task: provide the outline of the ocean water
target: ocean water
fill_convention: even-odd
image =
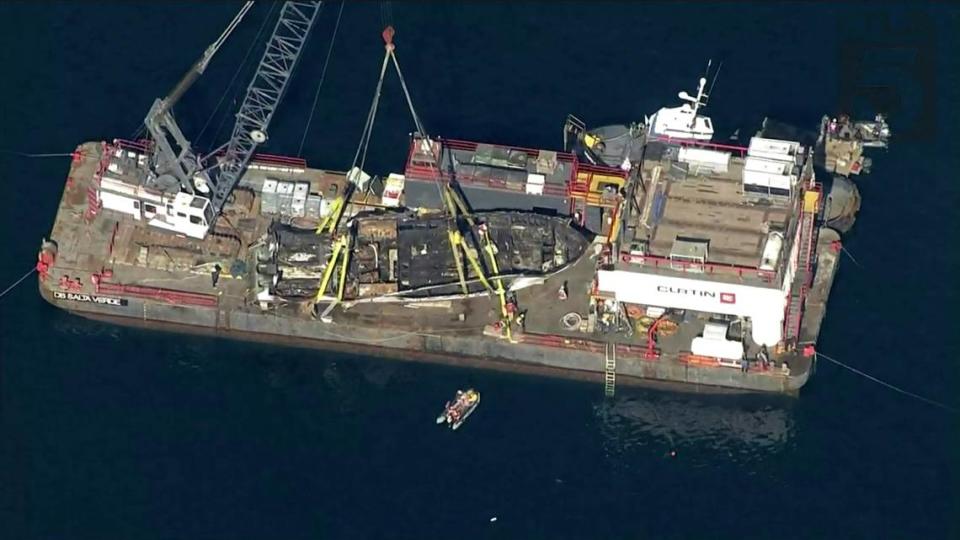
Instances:
[[[120,328],[76,318],[44,304],[31,279],[0,300],[0,539],[397,538],[958,538],[957,416],[893,392],[824,361],[799,400],[772,396],[713,396],[630,389],[607,401],[599,385],[375,359]],[[959,407],[956,326],[958,155],[952,127],[957,125],[956,9],[948,3],[876,4],[762,3],[368,3],[348,4],[303,154],[314,167],[346,168],[357,145],[383,53],[378,31],[386,21],[397,26],[397,52],[420,115],[430,133],[457,138],[556,148],[566,113],[575,113],[592,125],[640,119],[693,88],[708,59],[724,63],[708,109],[720,134],[757,126],[764,114],[813,128],[823,112],[888,110],[896,138],[890,152],[874,156],[874,174],[861,180],[864,206],[839,273],[819,348],[826,354],[925,396]],[[4,2],[0,4],[0,180],[0,288],[30,269],[41,237],[49,232],[69,160],[28,158],[11,152],[70,152],[79,142],[133,135],[154,98],[164,94],[229,21],[238,5],[212,2]],[[258,4],[177,109],[182,127],[204,146],[220,143],[230,130],[229,119],[217,129],[250,71],[242,68],[233,87],[228,86],[268,9]],[[322,15],[285,101],[275,118],[267,152],[294,154],[299,146],[337,14],[333,4]],[[412,125],[396,77],[388,77],[367,168],[380,173],[400,171]],[[456,434],[434,426],[433,418],[454,389],[468,385],[484,392],[483,405]],[[222,95],[223,104],[198,138]]]

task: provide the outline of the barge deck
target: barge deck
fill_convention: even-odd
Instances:
[[[345,174],[310,169],[301,161],[261,156],[248,171],[237,193],[226,209],[224,224],[202,241],[153,231],[144,221],[101,206],[95,194],[105,175],[116,177],[123,166],[110,167],[115,162],[128,164],[146,149],[138,143],[116,141],[112,143],[88,143],[77,148],[51,236],[56,242],[56,258],[39,284],[42,296],[55,305],[83,316],[137,326],[211,332],[226,336],[325,348],[377,350],[392,358],[412,356],[421,359],[511,371],[570,375],[589,378],[609,377],[611,358],[618,384],[684,384],[700,390],[729,389],[795,393],[807,380],[812,362],[799,353],[790,357],[790,374],[781,369],[740,371],[729,367],[696,365],[676,346],[698,331],[697,325],[680,324],[681,332],[663,342],[655,358],[650,356],[646,333],[598,335],[565,325],[563,316],[573,312],[586,324],[601,243],[589,254],[559,272],[516,292],[516,302],[526,317],[510,341],[489,334],[500,306],[495,296],[484,295],[427,302],[345,303],[336,307],[327,325],[303,304],[277,304],[264,311],[257,302],[254,250],[273,220],[258,213],[261,196],[257,189],[267,177],[310,182],[310,192],[331,194],[344,191]],[[825,299],[833,276],[831,271],[818,283],[819,297]],[[211,269],[218,265],[223,269],[215,288],[212,282]],[[817,250],[827,259],[833,255],[822,240]],[[558,300],[557,294],[562,285],[568,287],[567,300]]]
[[[156,100],[144,119],[148,140],[85,143],[76,149],[49,240],[43,240],[37,263],[41,296],[54,305],[82,316],[134,325],[338,350],[375,352],[394,359],[420,359],[487,368],[601,379],[609,396],[619,384],[678,385],[688,389],[797,393],[814,371],[816,341],[839,260],[839,236],[824,223],[851,225],[860,200],[852,183],[824,194],[813,164],[841,176],[869,171],[863,148],[884,147],[890,131],[882,115],[867,123],[823,119],[817,144],[771,138],[760,131],[746,147],[712,144],[713,123],[700,113],[708,100],[705,76],[695,96],[680,92],[681,107],[662,108],[642,123],[589,129],[571,114],[564,128],[564,151],[534,149],[430,137],[416,112],[396,58],[393,27],[383,29],[385,52],[375,95],[354,161],[346,173],[310,168],[303,159],[258,154],[322,2],[285,2],[236,117],[233,134],[219,152],[198,155],[170,112],[250,8],[249,2],[167,96]],[[392,60],[416,128],[403,173],[380,178],[362,171],[384,80]]]

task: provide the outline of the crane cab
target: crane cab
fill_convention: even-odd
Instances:
[[[171,199],[164,197],[163,206],[159,207],[149,204],[143,204],[144,218],[148,220],[149,225],[185,235],[192,238],[203,239],[206,235],[214,216],[210,200],[204,197],[193,195],[183,192],[179,192]]]
[[[104,208],[126,214],[138,221],[143,220],[149,225],[199,239],[204,238],[214,218],[214,213],[210,200],[205,197],[184,192],[170,193],[162,192],[138,185],[136,179],[128,175],[120,175],[123,171],[117,167],[102,177],[97,195]]]

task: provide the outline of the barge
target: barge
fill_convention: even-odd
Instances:
[[[365,141],[345,172],[311,168],[303,159],[258,153],[319,9],[320,1],[285,2],[227,144],[216,151],[201,155],[178,128],[171,110],[249,9],[249,2],[170,94],[154,103],[145,120],[146,139],[86,142],[76,148],[50,235],[42,241],[37,263],[40,295],[55,306],[85,317],[127,325],[379,355],[398,360],[416,360],[601,381],[608,396],[621,384],[660,385],[704,391],[734,390],[796,394],[815,370],[816,343],[841,252],[840,232],[851,226],[861,200],[850,176],[869,171],[865,148],[884,147],[891,133],[882,116],[869,123],[825,117],[811,141],[780,139],[773,122],[766,122],[746,146],[713,143],[713,123],[702,113],[708,97],[703,77],[696,96],[680,93],[684,103],[632,124],[589,129],[573,116],[565,124],[563,150],[533,149],[428,136],[407,94],[416,130],[403,171],[381,175],[364,172]],[[368,141],[384,77],[391,61],[405,89],[389,27],[384,33],[386,51],[364,138]]]

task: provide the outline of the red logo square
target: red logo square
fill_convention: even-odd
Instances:
[[[720,302],[727,304],[732,304],[736,303],[736,297],[735,293],[720,293]]]

